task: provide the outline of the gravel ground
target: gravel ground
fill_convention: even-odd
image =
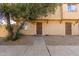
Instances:
[[[2,38],[0,38],[0,45],[33,45],[34,39],[35,39],[34,36],[23,36],[23,37],[15,41],[6,41]]]
[[[79,36],[45,36],[44,38],[47,45],[79,45]]]
[[[41,36],[45,41],[46,45],[79,45],[79,36]],[[23,36],[23,37],[15,41],[4,41],[3,38],[0,38],[0,45],[33,45],[35,39],[41,37],[39,36]]]

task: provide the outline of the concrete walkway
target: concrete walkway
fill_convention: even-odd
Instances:
[[[43,39],[43,37],[36,37],[36,38],[33,45],[29,46],[24,45],[16,46],[17,45],[13,46],[0,46],[0,55],[1,55],[4,56],[2,55],[7,56],[49,56],[49,54],[46,48],[45,43]]]
[[[33,56],[49,56],[49,54],[47,50],[45,44],[45,40],[44,42],[43,37],[36,37],[35,42],[34,40],[34,45],[29,48],[25,53],[24,55],[27,55],[30,56],[28,55]]]
[[[3,45],[1,45],[0,48],[0,56],[51,56],[49,55],[54,56],[79,56],[79,46],[59,46],[55,45],[57,46],[53,45],[55,46],[51,45],[47,45],[47,48],[44,40],[44,37],[39,37],[41,36],[37,37],[36,37],[33,45],[28,45],[30,46],[25,45],[21,45],[9,46],[5,45],[7,46]]]

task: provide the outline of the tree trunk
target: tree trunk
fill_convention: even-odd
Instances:
[[[19,35],[18,37],[19,33],[19,32],[24,24],[26,23],[26,18],[17,29],[13,36],[13,41],[18,39]]]
[[[7,27],[6,28],[8,32],[7,40],[12,40],[13,41],[17,40],[19,36],[19,32],[23,25],[25,24],[26,20],[26,18],[17,29],[14,33],[13,30],[14,30],[11,24],[10,23],[10,18],[9,13],[7,13],[5,14],[7,21]]]
[[[10,23],[10,18],[9,13],[6,13],[5,15],[7,22],[7,28],[6,26],[8,33],[7,40],[12,40],[13,38],[13,29]]]

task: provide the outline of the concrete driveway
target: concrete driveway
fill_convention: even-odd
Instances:
[[[12,45],[14,46],[10,45],[1,45],[0,48],[0,56],[79,56],[79,46],[75,45],[76,46],[72,45],[61,45],[63,46],[59,45],[46,45],[45,40],[45,38],[41,36],[36,36],[34,40],[33,45]]]

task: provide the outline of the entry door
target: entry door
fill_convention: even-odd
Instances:
[[[66,23],[65,26],[66,24],[65,28],[66,26],[65,31],[66,35],[71,35],[72,33],[71,23]]]
[[[42,35],[42,24],[43,23],[39,22],[37,24],[37,35]]]

